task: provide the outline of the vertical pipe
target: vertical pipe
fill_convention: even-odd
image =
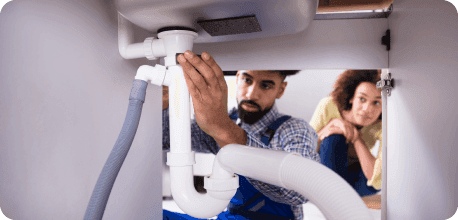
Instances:
[[[231,198],[235,195],[238,184],[238,177],[221,169],[217,162],[214,166],[212,177],[207,182],[214,183],[210,185],[218,188],[215,190],[207,189],[208,194],[201,194],[197,192],[193,185],[193,175],[194,153],[191,149],[191,133],[190,110],[190,98],[182,68],[179,64],[174,66],[169,66],[164,82],[164,84],[169,86],[169,109],[170,131],[170,151],[167,155],[167,163],[170,167],[171,191],[175,201],[180,208],[186,213],[194,217],[201,218],[210,218],[220,213],[228,205]],[[229,183],[220,183],[221,181],[226,182],[226,179],[219,179],[225,177],[231,182]]]
[[[386,220],[387,218],[387,115],[387,89],[382,89],[382,147],[382,185],[381,206],[382,210],[381,217],[382,220]]]
[[[191,153],[191,141],[190,108],[190,98],[186,82],[183,75],[183,71],[181,66],[175,65],[177,66],[170,66],[167,74],[171,74],[170,78],[172,81],[169,85],[169,96],[170,94],[169,102],[170,110],[169,108],[170,120],[170,153]]]

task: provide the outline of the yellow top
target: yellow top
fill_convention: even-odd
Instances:
[[[377,189],[381,189],[381,185],[382,153],[382,125],[381,120],[371,125],[363,127],[360,131],[362,135],[362,139],[365,143],[368,149],[373,149],[378,139],[380,143],[372,177],[368,180],[367,185],[372,186]],[[342,118],[336,104],[333,102],[332,97],[327,97],[322,99],[319,104],[314,113],[310,122],[310,125],[318,132],[334,118]],[[319,151],[320,143],[318,143],[317,151]]]

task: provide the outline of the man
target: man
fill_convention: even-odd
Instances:
[[[222,70],[208,53],[202,53],[202,59],[188,50],[183,55],[178,56],[178,61],[182,65],[188,89],[193,100],[196,121],[192,123],[192,148],[196,151],[217,153],[220,148],[230,144],[238,144],[261,148],[293,152],[307,158],[319,161],[319,156],[316,152],[317,135],[313,128],[302,119],[290,118],[283,122],[273,135],[270,141],[260,140],[271,124],[284,116],[277,111],[274,101],[283,95],[287,84],[284,80],[286,76],[294,74],[299,71],[237,71],[237,107],[228,112],[227,107],[227,87]],[[218,215],[218,219],[302,219],[302,204],[307,201],[303,196],[294,191],[268,184],[246,177],[240,176],[240,186],[236,194],[232,199],[227,211]],[[180,214],[172,213],[164,210],[164,219],[193,219]],[[168,116],[163,119],[168,120]]]

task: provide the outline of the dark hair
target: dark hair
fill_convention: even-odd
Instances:
[[[270,70],[268,71],[275,72],[279,72],[280,75],[284,77],[292,75],[294,75],[300,71],[301,70]],[[236,75],[238,71],[223,71],[223,74],[226,75]]]
[[[338,76],[338,77],[334,85],[334,89],[330,94],[334,102],[337,106],[339,111],[341,112],[345,110],[351,110],[353,105],[349,102],[354,96],[357,87],[363,82],[368,82],[372,83],[376,85],[377,81],[380,81],[381,77],[381,70],[347,70]],[[379,119],[381,119],[382,117],[381,113]]]
[[[288,76],[294,75],[298,73],[301,70],[269,70],[272,72],[278,72],[282,78],[283,80]]]
[[[272,72],[279,72],[280,75],[285,77],[288,76],[297,74],[300,71],[298,70],[269,70]]]

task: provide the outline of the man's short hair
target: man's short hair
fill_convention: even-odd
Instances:
[[[285,76],[284,77],[297,74],[300,70],[269,70],[267,71],[275,72],[279,72],[281,76]],[[223,71],[223,74],[226,75],[236,75],[238,71]]]
[[[284,77],[293,75],[297,74],[300,70],[271,70],[269,71],[275,72],[279,72],[281,76],[285,76]]]
[[[297,74],[300,70],[269,70],[272,72],[279,72],[279,73],[282,78],[282,80],[285,80],[286,77],[289,76]]]

